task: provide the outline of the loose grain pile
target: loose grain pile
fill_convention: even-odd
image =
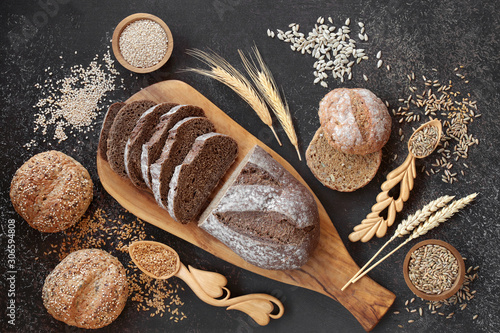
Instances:
[[[89,248],[98,248],[103,249],[114,255],[120,257],[119,251],[128,257],[128,246],[131,242],[143,240],[147,237],[145,230],[145,222],[137,219],[130,223],[124,223],[125,216],[121,215],[114,219],[108,216],[106,212],[99,208],[92,212],[88,211],[81,221],[64,232],[65,238],[60,244],[51,244],[51,249],[43,254],[44,256],[57,255],[59,260],[64,259],[68,254],[77,250]],[[168,312],[170,320],[177,322],[187,318],[180,309],[183,304],[177,292],[185,290],[179,285],[164,280],[157,280],[149,277],[140,271],[131,259],[124,265],[129,283],[130,299],[138,311],[149,311],[151,317],[158,315],[163,316]]]
[[[76,65],[69,69],[69,75],[61,79],[52,78],[55,70],[48,67],[45,71],[49,77],[42,83],[37,83],[35,86],[43,97],[32,107],[36,109],[34,123],[34,133],[40,131],[43,136],[47,136],[49,127],[54,128],[53,139],[59,142],[67,139],[69,134],[86,133],[94,129],[93,123],[100,109],[100,105],[107,93],[115,89],[115,80],[119,73],[114,67],[114,63],[108,50],[102,57],[96,56],[88,66]],[[28,149],[37,143],[33,140],[25,145]],[[59,69],[63,70],[64,66]]]
[[[126,61],[133,66],[139,68],[148,68],[153,66],[160,62],[167,53],[168,45],[168,38],[166,33],[160,24],[148,19],[143,19],[132,22],[124,29],[119,38],[119,46],[120,52],[125,60]]]
[[[413,72],[407,75],[410,93],[406,99],[402,98],[397,101],[402,104],[392,109],[393,115],[398,118],[399,123],[410,123],[423,121],[425,117],[432,119],[440,119],[443,126],[443,134],[437,150],[440,157],[435,159],[428,170],[423,169],[427,175],[440,173],[443,182],[452,184],[458,180],[459,174],[465,175],[465,170],[470,167],[464,162],[456,163],[468,157],[469,150],[475,145],[479,145],[479,141],[469,130],[469,125],[482,115],[477,112],[477,102],[471,98],[470,93],[464,94],[453,88],[452,80],[442,84],[439,80],[422,76],[422,80],[417,79]],[[463,69],[463,65],[455,68],[455,74],[461,81],[460,83],[465,84],[469,82],[464,74],[460,73]],[[401,142],[405,138],[401,128],[399,132]],[[433,75],[437,75],[437,70],[433,69]],[[460,169],[454,172],[455,168]]]
[[[363,60],[369,59],[363,48],[356,48],[357,41],[351,37],[350,18],[347,18],[338,28],[333,25],[333,19],[329,16],[327,24],[324,17],[319,17],[313,29],[307,36],[303,33],[299,31],[299,24],[293,23],[289,24],[290,30],[286,31],[278,29],[276,33],[268,28],[267,35],[272,38],[275,36],[282,41],[293,44],[289,47],[294,51],[310,55],[317,60],[314,64],[314,84],[320,83],[323,87],[327,88],[329,84],[324,80],[328,78],[327,72],[331,72],[332,77],[341,81],[352,79],[352,68],[355,64],[359,64]],[[368,36],[365,30],[365,26],[363,22],[358,22],[359,32],[357,36],[360,42],[368,42]],[[377,68],[382,67],[381,50],[376,55],[377,61]],[[363,74],[363,79],[368,80],[367,76]],[[387,71],[391,68],[387,66]]]
[[[476,290],[472,290],[471,286],[473,281],[478,278],[478,274],[479,266],[469,266],[466,272],[464,281],[460,289],[452,296],[447,299],[440,301],[427,301],[420,298],[412,298],[404,302],[404,311],[394,311],[393,314],[400,315],[405,312],[409,314],[415,314],[414,318],[405,320],[410,324],[423,319],[428,314],[441,316],[447,319],[451,319],[460,311],[465,311],[470,301],[476,297]],[[475,321],[479,316],[476,314],[474,314],[468,317]],[[403,324],[399,324],[398,327],[403,328]],[[406,315],[405,318],[409,318]]]

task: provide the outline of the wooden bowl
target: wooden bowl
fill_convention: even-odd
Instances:
[[[143,13],[137,13],[127,17],[120,22],[116,27],[113,34],[112,41],[112,46],[113,52],[116,58],[121,65],[131,71],[138,73],[149,73],[154,71],[160,68],[167,62],[170,57],[172,53],[174,44],[172,34],[169,28],[164,21],[157,17],[151,14]],[[165,31],[168,39],[167,46],[167,51],[165,55],[158,63],[153,66],[145,68],[137,67],[133,66],[125,60],[120,50],[119,43],[119,39],[121,34],[126,27],[131,23],[138,20],[142,20],[143,19],[147,19],[155,22],[159,24]]]
[[[407,285],[414,294],[419,297],[426,300],[433,301],[438,301],[446,299],[454,295],[459,289],[462,285],[465,277],[465,266],[464,261],[462,257],[458,251],[451,245],[443,241],[435,239],[428,239],[430,240],[425,240],[418,243],[410,249],[406,256],[404,261],[403,268],[404,278]],[[444,247],[448,250],[454,255],[457,260],[458,264],[458,274],[456,279],[454,283],[451,288],[446,291],[439,294],[429,294],[421,291],[416,288],[411,281],[409,277],[409,262],[411,258],[412,253],[416,250],[421,247],[429,244],[434,245],[439,245]]]

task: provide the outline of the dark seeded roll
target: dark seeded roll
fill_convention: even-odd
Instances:
[[[42,292],[43,303],[48,312],[56,319],[69,325],[87,329],[98,329],[110,324],[120,315],[127,301],[129,288],[125,269],[118,259],[103,250],[95,249],[84,249],[72,253],[62,260],[46,278]]]
[[[141,115],[130,135],[126,143],[124,155],[126,172],[132,183],[139,188],[144,189],[148,189],[143,179],[141,169],[141,158],[142,146],[150,139],[152,134],[162,115],[168,112],[178,104],[173,103],[162,103],[149,109]]]
[[[93,183],[87,170],[78,162],[64,153],[56,151],[47,151],[33,156],[17,170],[12,180],[10,190],[10,197],[15,210],[26,220],[31,227],[43,232],[57,232],[67,229],[79,221],[92,201],[93,195]]]
[[[176,167],[170,183],[170,187],[168,195],[168,210],[171,216],[177,221],[183,223],[187,223],[195,219],[206,204],[208,199],[219,182],[234,161],[238,153],[238,146],[235,140],[228,136],[216,133],[208,133],[201,136],[196,139],[191,150],[186,157],[182,164]]]
[[[167,200],[169,189],[170,180],[174,172],[175,167],[183,162],[185,157],[189,153],[196,138],[207,133],[213,132],[215,128],[211,121],[204,117],[188,117],[179,122],[169,131],[169,135],[167,139],[162,153],[159,159],[155,163],[150,166],[150,171],[152,179],[152,187],[153,193],[157,202],[162,208],[167,209]]]
[[[192,105],[178,105],[170,110],[169,112],[160,117],[160,121],[154,130],[152,135],[148,142],[142,146],[141,161],[141,168],[143,180],[148,188],[152,188],[152,183],[150,171],[150,166],[157,161],[161,154],[170,131],[178,122],[187,117],[204,117],[205,115],[203,109]]]
[[[110,130],[107,145],[107,156],[110,167],[114,172],[123,177],[128,177],[125,168],[124,158],[125,146],[129,136],[131,133],[141,115],[147,110],[155,105],[156,103],[146,100],[141,100],[132,102],[122,107],[116,116]]]
[[[100,134],[99,142],[98,147],[98,151],[101,158],[107,161],[107,141],[111,127],[115,118],[119,111],[126,104],[122,102],[116,102],[109,107],[105,117],[103,123]]]

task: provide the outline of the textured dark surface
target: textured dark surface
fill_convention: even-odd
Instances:
[[[348,242],[347,236],[369,211],[385,175],[402,161],[406,153],[405,141],[401,142],[397,133],[400,127],[409,138],[412,126],[394,121],[391,139],[383,150],[384,158],[377,176],[364,188],[352,193],[339,193],[325,188],[312,176],[304,161],[300,162],[281,128],[277,131],[284,144],[280,147],[268,129],[239,97],[216,81],[180,70],[204,65],[184,53],[189,48],[212,49],[241,69],[237,49],[249,50],[254,41],[287,96],[303,155],[319,124],[317,109],[319,101],[329,90],[312,84],[313,59],[291,51],[289,45],[266,36],[266,28],[287,30],[288,23],[300,23],[302,32],[309,32],[319,16],[330,16],[338,23],[350,16],[354,32],[358,21],[364,21],[370,40],[364,45],[370,59],[354,67],[353,80],[344,84],[329,78],[329,87],[365,87],[393,106],[408,95],[407,73],[460,82],[453,70],[460,64],[471,83],[454,85],[464,94],[470,93],[482,116],[468,128],[481,143],[471,148],[467,162],[469,168],[456,184],[444,184],[438,175],[429,177],[419,174],[411,197],[396,222],[438,196],[450,194],[460,197],[478,191],[478,200],[447,223],[422,238],[437,238],[450,242],[467,258],[467,265],[480,266],[479,277],[470,288],[478,291],[463,312],[457,309],[451,320],[425,311],[423,317],[406,312],[404,302],[414,296],[404,283],[401,267],[408,245],[369,274],[373,279],[398,296],[392,308],[373,332],[492,332],[500,330],[499,299],[500,290],[499,217],[499,146],[500,118],[498,114],[500,13],[498,1],[447,0],[439,1],[262,1],[221,0],[197,1],[61,1],[43,14],[44,1],[7,1],[0,4],[1,112],[1,224],[0,249],[7,255],[9,219],[15,220],[16,263],[16,327],[7,324],[6,302],[10,299],[6,256],[2,257],[0,268],[0,330],[21,332],[78,331],[52,319],[42,305],[41,290],[45,278],[57,263],[57,255],[35,260],[63,238],[61,234],[47,235],[30,228],[13,210],[8,194],[10,182],[16,169],[33,154],[51,149],[58,149],[70,155],[87,167],[95,184],[95,197],[90,209],[103,208],[112,216],[124,215],[124,221],[134,220],[103,189],[98,180],[95,161],[100,126],[109,103],[125,99],[138,90],[160,80],[181,79],[197,89],[244,127],[288,160],[306,180],[325,206],[347,248],[357,263],[362,265],[386,239],[375,239],[366,244]],[[33,106],[42,96],[35,84],[42,84],[48,78],[47,67],[51,66],[54,78],[64,78],[69,67],[79,64],[87,66],[96,54],[101,55],[108,50],[114,27],[125,17],[135,12],[149,12],[164,19],[173,33],[175,45],[172,57],[162,69],[152,74],[132,75],[116,63],[124,87],[110,93],[102,103],[94,131],[67,139],[59,144],[48,136],[33,132]],[[361,326],[341,305],[326,296],[273,281],[237,268],[152,226],[148,226],[147,233],[177,249],[184,263],[219,272],[228,277],[230,289],[236,294],[259,292],[272,293],[283,301],[286,311],[284,317],[260,328],[242,313],[208,306],[187,289],[179,294],[184,303],[182,310],[188,318],[178,323],[137,311],[129,305],[114,323],[101,331],[112,332],[212,332],[362,332]],[[34,19],[38,19],[38,29],[29,31],[28,37],[14,42],[8,39],[8,32],[20,34]],[[384,67],[377,70],[375,55],[381,49]],[[29,150],[22,146],[33,138],[39,145]],[[430,165],[432,158],[417,162],[418,167]],[[336,267],[324,267],[334,274]],[[362,80],[362,73],[369,77],[369,81]]]

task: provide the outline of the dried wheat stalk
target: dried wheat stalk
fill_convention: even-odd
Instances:
[[[236,69],[223,58],[214,52],[210,53],[195,49],[193,50],[188,50],[187,53],[208,65],[210,70],[190,68],[186,70],[215,79],[229,87],[248,103],[266,125],[270,127],[279,144],[282,145],[276,133],[272,124],[272,119],[269,110],[267,106],[261,97],[246,78]]]
[[[432,201],[426,205],[421,209],[417,211],[412,215],[410,215],[404,220],[399,224],[393,235],[371,258],[342,288],[341,291],[342,291],[365,270],[368,266],[382,251],[389,244],[398,237],[402,237],[408,234],[427,219],[427,218],[446,205],[450,201],[455,197],[446,195]]]
[[[463,208],[477,197],[477,193],[474,193],[453,202],[449,205],[442,208],[438,210],[433,214],[428,217],[425,222],[421,223],[418,227],[414,228],[412,233],[406,240],[376,263],[353,280],[351,283],[355,283],[356,282],[374,268],[410,241],[419,237],[425,234],[429,231],[436,227],[441,223],[446,221],[456,213]]]
[[[285,99],[281,98],[277,85],[271,72],[264,62],[262,57],[256,46],[252,48],[256,61],[257,59],[257,64],[247,58],[241,50],[237,50],[243,62],[244,66],[255,85],[278,119],[289,139],[296,149],[300,161],[301,157],[298,146],[298,142],[288,105]]]

